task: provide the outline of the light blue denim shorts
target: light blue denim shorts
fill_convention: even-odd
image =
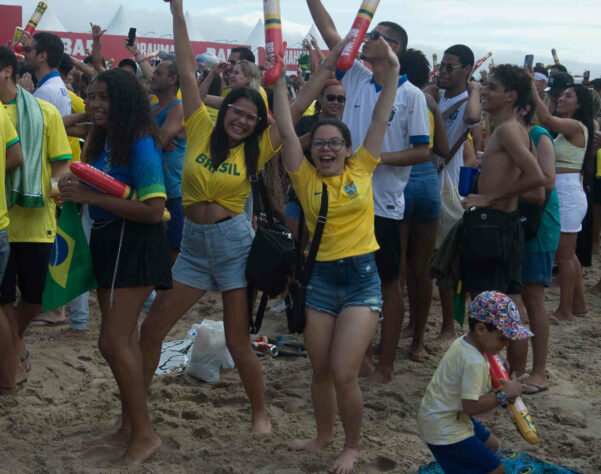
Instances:
[[[365,306],[376,312],[380,312],[382,307],[381,282],[378,273],[374,253],[331,261],[316,261],[311,278],[307,288],[306,305],[318,311],[336,316],[345,308],[355,306]]]
[[[172,270],[172,276],[174,280],[197,289],[222,292],[247,287],[247,282],[245,274],[247,259],[255,234],[250,222],[245,214],[240,214],[233,218],[216,224],[200,225],[185,218],[180,252]]]

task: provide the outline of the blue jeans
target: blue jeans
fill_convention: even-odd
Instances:
[[[69,304],[70,310],[69,317],[71,329],[82,330],[86,330],[89,314],[89,307],[88,302],[89,292],[85,292],[73,300]],[[89,214],[88,205],[84,203],[83,207],[81,220],[83,229],[89,245],[92,224]]]

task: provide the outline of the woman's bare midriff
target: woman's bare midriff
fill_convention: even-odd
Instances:
[[[186,207],[185,214],[186,218],[195,223],[203,225],[208,224],[213,224],[228,217],[236,217],[238,214],[229,210],[220,204],[215,202],[200,202]]]
[[[582,171],[578,169],[564,168],[559,167],[557,168],[556,169],[556,174],[562,174],[575,173],[579,173]]]

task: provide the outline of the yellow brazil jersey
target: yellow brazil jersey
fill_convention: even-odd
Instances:
[[[204,104],[184,123],[188,139],[182,178],[182,202],[184,208],[199,202],[217,202],[232,212],[243,213],[245,202],[250,192],[251,186],[247,176],[245,164],[244,143],[230,149],[228,157],[215,171],[212,167],[210,153],[210,137],[213,130],[213,123]],[[268,127],[259,138],[259,153],[257,167],[258,171],[278,151],[273,149],[270,137],[270,127]]]
[[[306,110],[303,114],[303,116],[311,116],[315,114],[316,112],[315,107],[316,101],[313,101]]]
[[[72,107],[72,113],[76,114],[85,113],[85,107],[84,100],[80,97],[76,95],[72,90],[68,90],[69,95],[71,99]],[[70,146],[71,146],[72,157],[71,162],[77,162],[81,161],[81,148],[79,138],[75,137],[68,137]]]
[[[430,129],[429,140],[429,148],[433,150],[434,142],[435,124],[434,119],[434,115],[432,111],[428,107],[429,125]]]
[[[0,230],[3,230],[7,228],[9,224],[9,218],[7,208],[5,188],[6,156],[6,150],[18,143],[19,141],[15,128],[3,107],[0,107]]]
[[[44,133],[42,151],[42,188],[45,206],[38,208],[25,208],[15,204],[9,210],[10,225],[8,231],[9,242],[30,242],[53,243],[56,231],[55,204],[51,196],[51,163],[71,159],[71,151],[61,115],[53,105],[39,99],[38,100],[43,116],[44,126]],[[17,130],[18,115],[15,101],[4,106],[11,120]]]
[[[372,188],[372,174],[380,160],[370,155],[362,145],[355,152],[346,164],[342,176],[324,177],[304,158],[298,171],[294,173],[289,172],[294,190],[298,197],[304,212],[307,225],[312,238],[314,232],[321,203],[322,183],[325,182],[328,192],[328,209],[327,220],[317,256],[316,261],[331,261],[371,253],[379,249],[374,232],[374,208]]]

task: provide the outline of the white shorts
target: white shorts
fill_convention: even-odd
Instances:
[[[582,222],[586,214],[588,205],[585,193],[582,186],[580,173],[558,173],[556,176],[556,187],[559,199],[560,209],[561,233],[576,233],[581,231],[582,227]]]

